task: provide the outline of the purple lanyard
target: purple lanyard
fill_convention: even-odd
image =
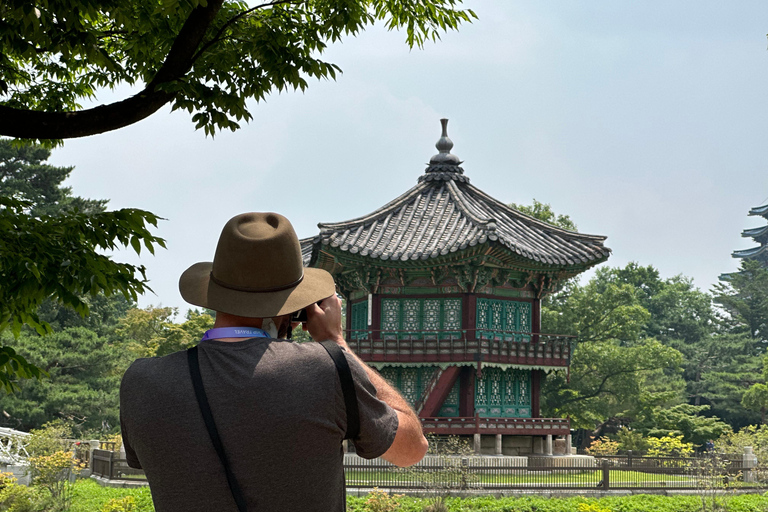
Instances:
[[[228,338],[252,338],[259,337],[270,338],[269,334],[265,331],[259,328],[249,327],[225,327],[221,328],[216,328],[206,331],[201,340],[202,341],[213,339]]]

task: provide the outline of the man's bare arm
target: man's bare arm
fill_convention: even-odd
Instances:
[[[380,457],[400,467],[410,466],[420,461],[425,456],[429,444],[423,434],[421,423],[417,415],[401,395],[382,377],[355,355],[344,340],[341,322],[341,301],[338,297],[333,296],[321,302],[319,306],[314,305],[307,308],[308,321],[306,327],[312,337],[316,341],[332,340],[354,357],[366,371],[371,382],[376,389],[378,398],[386,403],[396,411],[399,424],[392,446]]]

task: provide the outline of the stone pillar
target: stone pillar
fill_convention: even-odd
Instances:
[[[753,451],[753,447],[744,447],[743,462],[743,482],[755,482],[755,475],[753,470],[757,465],[757,458]]]
[[[502,443],[502,437],[501,433],[496,435],[495,444],[495,451],[496,455],[501,455],[503,454]]]
[[[546,444],[545,455],[550,456],[554,455],[553,454],[553,437],[551,434],[546,436]]]
[[[572,445],[572,435],[567,433],[566,438],[566,455],[573,455],[574,451]]]
[[[481,434],[476,433],[475,435],[474,433],[474,452],[479,455],[481,452]]]

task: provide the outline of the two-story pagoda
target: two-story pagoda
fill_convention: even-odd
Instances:
[[[319,224],[320,234],[301,242],[306,265],[326,269],[334,276],[341,294],[347,299],[347,339],[357,354],[393,383],[421,416],[426,433],[474,436],[475,451],[493,454],[553,453],[553,436],[571,437],[568,419],[539,417],[540,390],[543,373],[569,368],[572,338],[540,333],[540,300],[561,282],[607,259],[611,251],[603,245],[605,237],[581,234],[554,227],[515,210],[471,185],[457,157],[449,152],[454,145],[447,135],[447,119],[442,119],[443,133],[436,146],[439,150],[414,188],[368,215],[344,222]]]

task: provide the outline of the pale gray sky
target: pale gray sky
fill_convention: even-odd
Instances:
[[[768,127],[765,114],[768,103],[768,1],[509,1],[467,0],[481,18],[421,50],[408,50],[403,35],[377,27],[330,48],[325,57],[345,71],[336,81],[312,82],[307,92],[274,94],[252,108],[254,120],[237,132],[208,137],[195,130],[188,114],[164,110],[139,124],[111,133],[68,142],[51,157],[54,164],[77,166],[68,183],[82,197],[110,199],[110,208],[141,207],[166,218],[155,232],[168,240],[168,250],[136,258],[125,252],[116,258],[144,264],[156,294],[143,297],[140,303],[188,308],[177,291],[178,275],[192,263],[211,260],[222,225],[233,215],[246,211],[277,211],[290,218],[301,238],[317,233],[316,223],[346,220],[374,210],[414,185],[435,150],[441,116],[450,118],[449,135],[472,183],[502,201],[529,204],[535,198],[572,217],[582,232],[605,235],[613,254],[607,264],[620,267],[631,261],[657,266],[665,278],[679,273],[693,278],[696,285],[707,291],[720,274],[738,268],[730,252],[755,245],[739,236],[743,229],[761,225],[760,219],[746,217],[749,208],[768,202]],[[101,95],[102,101],[130,93],[123,90]]]

